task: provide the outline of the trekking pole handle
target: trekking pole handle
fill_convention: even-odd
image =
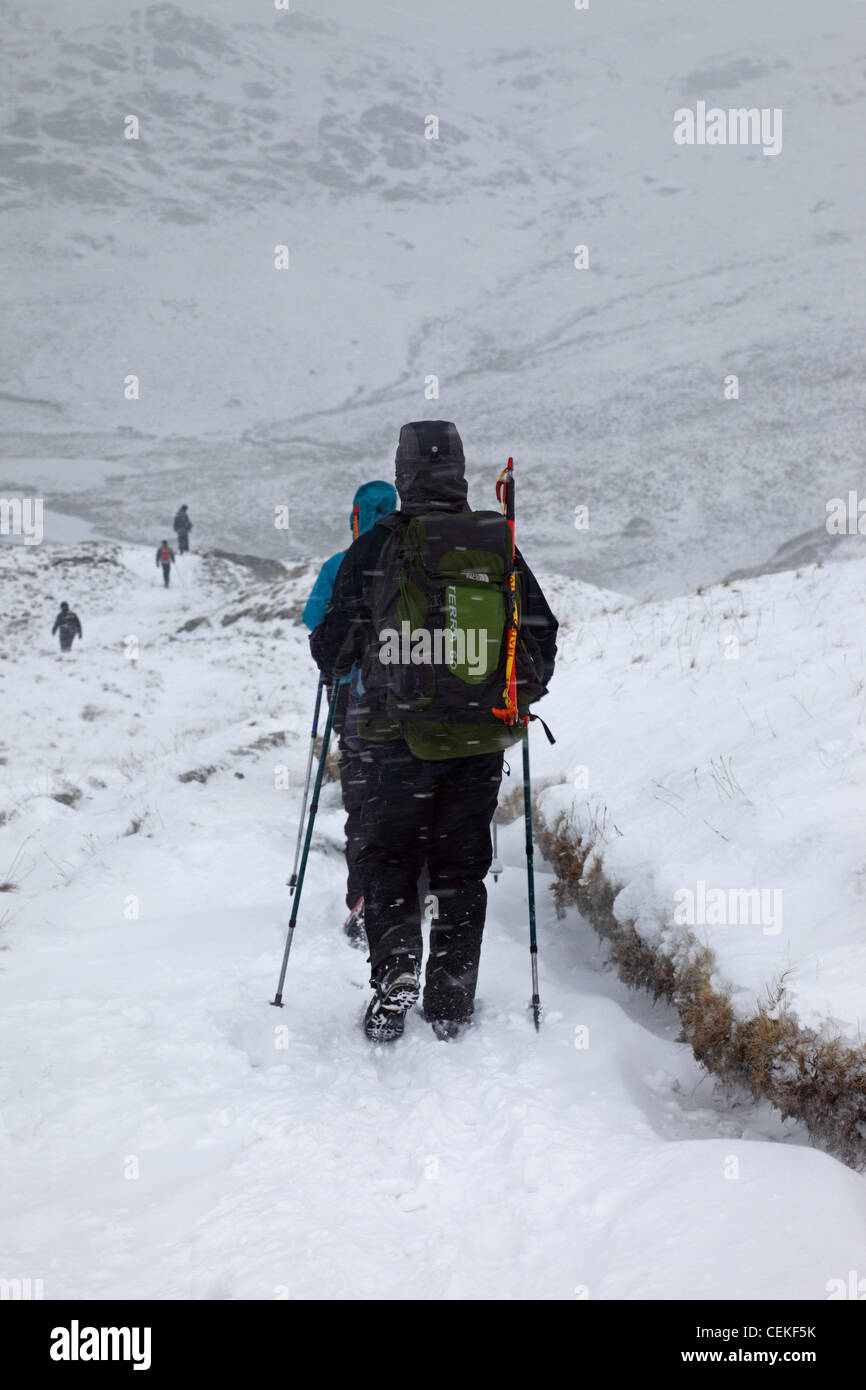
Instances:
[[[513,524],[515,517],[514,494],[514,459],[510,456],[506,467],[502,472],[496,482],[496,498],[502,507],[506,519]]]

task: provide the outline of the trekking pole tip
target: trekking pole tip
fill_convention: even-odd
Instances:
[[[283,1008],[282,999],[282,994],[278,993],[273,1000],[269,1001],[270,1005],[276,1007]]]

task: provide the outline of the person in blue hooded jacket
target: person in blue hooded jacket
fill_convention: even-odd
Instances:
[[[361,743],[351,735],[351,688],[353,676],[341,681],[341,691],[335,712],[334,727],[339,739],[341,789],[346,818],[347,905],[351,911],[343,927],[352,942],[362,948],[367,945],[364,930],[363,893],[357,869],[357,859],[361,846],[361,808],[364,798],[366,773],[360,754]],[[397,509],[397,492],[392,484],[378,480],[365,483],[355,493],[350,521],[352,540],[370,530],[377,522]],[[322,567],[302,614],[302,621],[312,632],[324,618],[330,602],[335,579],[346,551],[342,551],[330,557]]]

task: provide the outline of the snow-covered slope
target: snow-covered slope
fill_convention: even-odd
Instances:
[[[705,10],[681,0],[649,13],[642,0],[578,12],[566,3],[478,0],[471,7],[334,1],[282,11],[237,0],[147,3],[0,3],[7,60],[0,212],[6,329],[0,362],[5,464],[0,489],[42,489],[56,503],[134,541],[160,522],[165,495],[187,500],[212,543],[285,556],[284,537],[266,524],[275,503],[293,503],[292,555],[318,553],[329,543],[320,500],[363,476],[385,475],[402,421],[436,413],[459,422],[475,477],[515,453],[527,467],[522,532],[561,570],[623,589],[669,593],[761,561],[791,536],[822,524],[825,500],[856,485],[863,362],[862,19],[858,6],[817,7],[808,0],[737,0]],[[698,101],[784,110],[783,152],[766,159],[758,148],[682,148],[673,143],[673,111]],[[573,531],[574,506],[591,506],[589,533]],[[725,374],[740,375],[740,400],[723,399]],[[573,269],[573,247],[590,247],[590,269]],[[277,244],[290,247],[290,270],[272,268]],[[124,399],[126,375],[140,377],[140,399]],[[125,116],[139,117],[139,140],[124,139]],[[427,116],[439,117],[439,140],[424,138]],[[439,377],[439,400],[424,398],[428,376]]]
[[[500,834],[506,874],[491,890],[478,1026],[453,1044],[441,1044],[415,1014],[393,1049],[373,1050],[360,1031],[367,967],[341,935],[343,883],[337,786],[327,786],[281,1012],[270,1008],[290,903],[284,883],[292,860],[314,680],[302,630],[292,622],[313,571],[277,583],[227,559],[187,556],[168,593],[159,586],[151,549],[85,544],[0,551],[8,637],[0,662],[0,702],[17,713],[0,750],[0,877],[18,885],[0,894],[0,1148],[0,1276],[42,1278],[46,1296],[188,1298],[817,1298],[858,1264],[866,1235],[862,1178],[807,1145],[804,1131],[741,1097],[719,1094],[676,1038],[676,1017],[626,990],[606,967],[591,931],[573,914],[557,923],[539,873],[543,1030],[536,1036],[525,1010],[529,981],[520,823]],[[590,630],[601,635],[618,676],[609,694],[625,719],[627,656],[619,629],[641,617],[601,613],[615,598],[550,581],[566,629],[564,662],[549,712],[563,743],[548,755],[535,740],[538,773],[569,773],[568,709],[580,711],[594,777],[619,799],[612,759],[603,766],[600,714],[582,694],[603,663],[587,661]],[[84,644],[60,659],[48,634],[57,601],[66,596],[83,616]],[[775,595],[779,625],[817,601],[820,578],[788,579],[788,593]],[[654,609],[661,659],[636,668],[647,689],[661,691],[672,647]],[[711,658],[696,614],[690,636],[699,675]],[[628,728],[619,742],[625,756],[640,742]]]
[[[866,971],[866,866],[862,838],[863,789],[866,782],[866,657],[862,636],[866,561],[757,577],[660,604],[636,604],[561,583],[560,609],[569,615],[562,645],[565,667],[552,698],[560,742],[555,749],[538,748],[538,766],[567,780],[546,794],[545,813],[567,810],[598,845],[607,876],[623,887],[614,910],[652,944],[675,956],[687,933],[710,946],[738,1014],[750,1015],[769,989],[783,983],[790,1007],[802,1023],[862,1044]]]

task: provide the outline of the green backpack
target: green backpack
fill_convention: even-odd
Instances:
[[[396,513],[382,522],[393,532],[383,546],[369,601],[375,639],[363,659],[362,678],[366,695],[379,694],[379,716],[359,718],[358,733],[374,742],[403,737],[415,756],[429,761],[500,751],[521,739],[523,724],[508,725],[492,711],[503,706],[506,680],[506,631],[513,558],[511,532],[500,512],[429,513],[408,519]],[[545,693],[537,645],[525,629],[519,629],[517,643],[517,685],[519,714],[527,714],[529,704]],[[518,575],[518,613],[522,604]]]

